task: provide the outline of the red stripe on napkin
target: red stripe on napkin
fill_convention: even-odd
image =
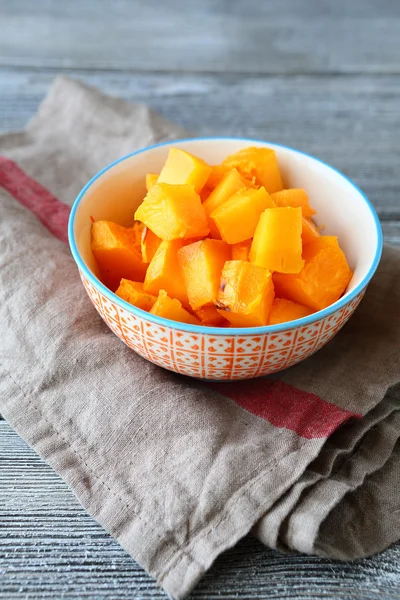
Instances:
[[[208,387],[230,399],[252,414],[265,419],[277,427],[290,429],[299,435],[308,439],[328,437],[336,428],[350,418],[361,418],[360,414],[352,413],[326,401],[312,393],[306,392],[284,382],[275,380],[261,378],[257,379],[227,383],[207,383]]]
[[[63,242],[68,243],[68,238],[67,231],[70,208],[55,197],[45,188],[34,179],[28,175],[14,162],[7,158],[0,156],[0,187],[2,187],[24,206],[33,212],[47,229],[54,235]]]

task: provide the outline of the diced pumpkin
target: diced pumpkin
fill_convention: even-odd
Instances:
[[[145,228],[144,224],[139,221],[134,221],[133,228],[132,226],[135,246],[139,254],[141,255],[141,240],[144,228]]]
[[[179,251],[183,248],[185,242],[181,240],[162,241],[152,259],[148,267],[144,283],[144,290],[156,296],[161,289],[165,290],[170,297],[178,299],[184,306],[189,306],[189,303],[184,281],[179,265],[177,256]]]
[[[208,305],[202,307],[195,311],[196,315],[204,325],[211,326],[215,326],[217,327],[222,326],[227,323],[226,319],[219,313],[214,305]]]
[[[352,277],[352,272],[335,236],[321,236],[304,247],[303,254],[305,265],[301,272],[297,274],[291,274],[275,273],[273,277],[277,295],[303,305],[315,311],[322,310],[338,300],[345,291]]]
[[[275,206],[268,193],[263,186],[258,189],[243,189],[238,191],[225,202],[212,211],[209,218],[214,222],[223,240],[230,244],[235,244],[253,237],[260,216],[267,208]]]
[[[149,190],[141,205],[136,209],[135,218],[141,221],[159,237],[164,240],[187,239],[206,236],[209,232],[206,214],[199,196],[194,190],[192,185],[177,185],[162,183],[158,183]]]
[[[264,211],[260,217],[254,236],[250,252],[250,261],[255,264],[270,270],[285,273],[299,273],[303,267],[301,234],[302,230],[302,213],[300,208],[288,208],[271,208]]]
[[[219,165],[211,166],[211,171],[207,181],[206,186],[211,189],[211,190],[215,188],[226,175],[230,169]]]
[[[143,282],[147,266],[142,261],[140,253],[137,247],[136,235],[133,228],[126,228],[112,222],[106,221],[97,221],[92,224],[91,235],[91,247],[99,269],[101,278],[105,285],[113,291],[117,289],[122,278]]]
[[[304,306],[286,299],[280,298],[275,298],[272,305],[269,315],[268,324],[273,325],[291,321],[310,315],[313,311]]]
[[[162,169],[158,178],[158,183],[177,184],[187,184],[192,185],[198,194],[205,185],[208,179],[212,169],[205,161],[185,151],[178,148],[170,148],[167,159]]]
[[[187,293],[190,305],[194,311],[206,305],[215,304],[217,297],[222,269],[225,262],[231,258],[230,246],[221,240],[205,239],[200,241],[187,245],[178,251],[178,258],[186,288]]]
[[[149,173],[147,173],[146,176],[146,188],[148,192],[158,181],[159,174]]]
[[[119,286],[115,293],[117,295],[124,300],[141,309],[149,312],[156,300],[156,296],[150,294],[145,291],[141,282],[136,282],[125,279],[122,279]]]
[[[165,290],[160,290],[157,300],[151,309],[150,313],[157,316],[176,321],[194,325],[200,325],[201,323],[198,319],[182,306],[182,304],[175,298],[170,298]]]
[[[221,205],[232,197],[237,192],[242,189],[245,189],[251,186],[250,182],[243,178],[236,169],[231,169],[220,181],[213,190],[203,204],[205,210],[208,218],[208,224],[210,228],[211,236],[216,239],[221,239],[221,235],[212,218],[210,220],[210,214]]]
[[[277,158],[274,150],[269,148],[255,147],[249,147],[241,150],[225,159],[220,167],[229,169],[235,168],[247,179],[266,188],[268,193],[273,193],[283,189],[283,185]]]
[[[249,261],[249,255],[252,242],[252,238],[238,243],[231,246],[232,256],[232,260],[236,260]]]
[[[141,242],[141,249],[142,259],[144,263],[150,263],[155,253],[162,241],[159,237],[154,234],[148,227],[144,226],[142,233]]]
[[[216,306],[221,314],[235,327],[267,326],[269,314],[274,297],[274,287],[271,272],[246,261],[233,260],[226,262],[222,272],[219,292]]]
[[[210,187],[205,186],[200,192],[199,195],[202,203],[204,206],[204,203],[207,199],[212,191]]]
[[[290,207],[294,208],[299,207],[302,209],[302,213],[304,217],[311,217],[316,212],[309,204],[309,199],[307,194],[305,190],[300,188],[294,188],[278,191],[271,195],[277,207]]]
[[[303,246],[313,241],[317,238],[321,236],[318,228],[312,220],[303,216],[302,221],[302,240]]]

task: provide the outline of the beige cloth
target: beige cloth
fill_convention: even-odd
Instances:
[[[32,213],[0,187],[0,326],[0,410],[12,426],[68,483],[86,509],[175,599],[184,598],[221,552],[252,530],[265,544],[287,551],[301,551],[345,559],[363,556],[379,551],[400,537],[400,386],[400,251],[385,247],[381,266],[358,310],[340,334],[322,351],[280,376],[283,381],[319,395],[324,400],[365,416],[343,425],[329,438],[308,439],[255,416],[221,393],[198,382],[164,371],[134,354],[111,333],[95,312],[83,288],[68,248],[45,228]],[[10,158],[69,206],[86,181],[106,164],[135,149],[183,133],[145,107],[110,98],[78,82],[59,77],[36,116],[24,132],[0,136],[0,154]]]

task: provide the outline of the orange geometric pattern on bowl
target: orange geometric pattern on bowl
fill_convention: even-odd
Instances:
[[[284,331],[259,335],[244,334],[243,336],[230,334],[216,335],[208,333],[194,333],[161,325],[133,314],[108,298],[87,280],[81,272],[82,282],[93,304],[110,329],[130,348],[146,359],[166,369],[189,376],[211,380],[235,380],[251,378],[270,374],[288,368],[314,353],[329,341],[348,320],[361,300],[365,290],[350,302],[332,314],[312,323],[302,326],[297,325]]]

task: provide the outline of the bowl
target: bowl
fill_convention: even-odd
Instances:
[[[268,142],[249,139],[224,138],[179,139],[148,147],[123,157],[106,167],[90,180],[78,196],[72,209],[69,222],[69,238],[71,250],[78,267],[83,284],[95,308],[113,332],[130,348],[153,363],[174,372],[197,378],[211,380],[236,380],[264,376],[289,367],[313,354],[328,342],[348,320],[358,305],[379,263],[382,247],[382,232],[376,212],[368,199],[356,185],[334,168],[311,156],[291,148]],[[244,328],[221,328],[189,325],[154,316],[122,300],[101,283],[91,248],[91,216],[96,220],[110,220],[126,226],[132,225],[135,210],[145,195],[145,176],[147,172],[159,172],[171,146],[178,147],[204,159],[211,164],[218,164],[227,156],[247,146],[269,147],[275,149],[286,187],[306,188],[312,206],[317,210],[316,223],[324,228],[324,234],[337,235],[354,274],[346,292],[338,301],[321,311],[295,321],[271,326]]]

